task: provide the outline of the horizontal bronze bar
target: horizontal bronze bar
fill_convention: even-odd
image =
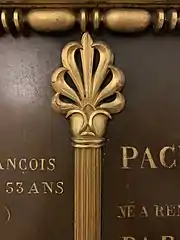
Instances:
[[[31,28],[36,31],[43,32],[63,31],[68,30],[74,27],[78,23],[82,32],[86,31],[88,26],[91,25],[93,26],[94,30],[96,30],[102,25],[111,30],[122,33],[141,32],[151,27],[156,32],[163,30],[170,31],[177,29],[178,30],[180,19],[179,14],[180,10],[172,9],[170,10],[158,9],[154,11],[151,11],[140,9],[115,8],[107,10],[95,9],[90,10],[86,9],[82,9],[75,11],[71,9],[66,9],[62,8],[60,9],[35,9],[23,12],[19,9],[12,10],[4,9],[0,10],[0,25],[1,32],[12,33],[15,31],[16,33],[23,31],[24,27],[28,25]]]
[[[0,3],[3,4],[10,4],[8,5],[15,4],[25,4],[23,5],[30,4],[36,5],[45,4],[87,4],[121,4],[125,3],[132,4],[179,4],[180,2],[180,0],[52,0],[54,1],[48,0],[1,0]]]
[[[114,8],[121,7],[142,8],[153,8],[153,9],[161,7],[164,8],[169,8],[173,7],[176,8],[180,8],[180,0],[52,0],[54,1],[46,0],[0,0],[0,7],[7,8],[27,8],[25,9],[34,8],[86,8]]]

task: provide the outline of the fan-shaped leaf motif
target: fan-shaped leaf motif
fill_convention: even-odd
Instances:
[[[84,90],[84,94],[86,98],[90,101],[91,97],[92,83],[92,76],[93,64],[94,50],[92,47],[93,42],[91,36],[88,34],[84,34],[81,41],[82,47],[80,51],[81,53],[82,62],[83,74]]]
[[[113,114],[120,112],[124,107],[125,103],[125,100],[122,94],[118,92],[116,92],[116,98],[112,101],[108,103],[104,103],[99,106],[98,108],[106,110],[110,113]]]
[[[87,32],[82,36],[81,43],[73,42],[70,43],[65,46],[62,52],[62,63],[63,67],[61,67],[55,71],[52,77],[52,85],[56,93],[52,101],[53,108],[58,112],[66,114],[66,117],[70,118],[72,132],[74,137],[79,138],[89,137],[98,138],[102,138],[103,134],[104,134],[107,121],[111,114],[120,112],[123,109],[125,102],[124,98],[119,91],[121,90],[124,84],[124,75],[122,71],[113,66],[113,55],[107,45],[101,42],[94,43],[91,37]],[[81,60],[82,71],[80,67],[79,67],[75,57],[76,53],[79,53]],[[98,52],[99,56],[96,69],[93,67],[96,55],[94,54]],[[110,100],[112,95],[116,97]],[[66,79],[67,73],[70,78]],[[108,76],[108,82],[106,81]]]
[[[93,85],[92,94],[93,99],[96,98],[96,94],[97,94],[101,85],[105,79],[107,75],[108,71],[108,68],[113,62],[114,57],[109,48],[103,43],[99,42],[100,43],[95,43],[94,42],[93,47],[98,50],[100,58],[98,66],[96,71],[94,75],[93,81]]]
[[[75,91],[65,82],[64,76],[67,71],[66,68],[62,67],[55,71],[52,77],[52,85],[55,91],[68,98],[75,102],[79,107],[83,106],[81,104],[81,102]]]
[[[114,94],[117,90],[121,90],[122,86],[123,87],[125,79],[124,78],[124,74],[118,69],[112,66],[109,66],[109,69],[112,73],[112,78],[108,85],[105,88],[101,90],[97,96],[97,98],[94,104],[96,105],[94,106],[97,106],[99,102],[108,97]]]
[[[60,113],[65,114],[71,110],[78,109],[78,106],[74,104],[70,103],[66,103],[60,100],[60,94],[58,93],[56,94],[55,95],[52,100],[52,106],[54,110]]]
[[[79,94],[82,100],[84,97],[83,90],[83,85],[80,73],[79,74],[79,70],[75,61],[75,53],[79,48],[80,50],[81,46],[79,43],[73,42],[68,44],[67,44],[62,51],[62,62],[64,67],[66,68],[69,75],[73,81],[78,90]]]

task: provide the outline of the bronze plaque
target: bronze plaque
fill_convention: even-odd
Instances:
[[[73,155],[68,132],[68,125],[64,118],[59,118],[51,109],[51,101],[52,93],[50,81],[51,75],[59,61],[59,52],[64,44],[70,38],[44,38],[35,36],[30,39],[22,39],[15,40],[10,37],[2,38],[0,42],[0,64],[1,72],[0,76],[1,92],[1,134],[0,141],[1,145],[0,149],[0,169],[0,223],[1,237],[8,240],[13,239],[73,239]]]
[[[148,35],[139,38],[121,37],[105,32],[100,36],[93,36],[97,40],[102,40],[108,44],[116,55],[116,66],[120,66],[126,77],[126,83],[123,91],[126,101],[126,106],[122,113],[116,116],[110,121],[106,137],[106,143],[102,157],[103,161],[102,172],[103,177],[102,186],[102,239],[145,240],[174,240],[180,237],[178,224],[179,220],[180,198],[178,191],[179,175],[179,104],[179,70],[177,62],[179,54],[179,41],[177,37],[169,36],[165,38]],[[59,54],[66,43],[74,40],[79,41],[79,33],[66,37],[45,37],[34,35],[29,39],[24,38],[16,40],[10,37],[2,38],[0,42],[0,65],[1,69],[0,80],[1,116],[0,133],[0,171],[1,175],[0,188],[1,199],[0,204],[0,226],[2,238],[7,240],[42,239],[73,239],[74,211],[73,197],[74,191],[74,172],[73,149],[71,145],[69,127],[67,121],[62,117],[57,115],[51,108],[51,100],[53,93],[50,82],[51,76],[55,69],[59,67]]]
[[[102,219],[103,223],[102,239],[150,240],[175,239],[180,239],[179,227],[180,207],[179,203],[180,197],[178,190],[179,178],[179,150],[180,130],[178,121],[179,115],[179,98],[178,87],[179,83],[178,76],[178,64],[174,63],[177,57],[179,41],[177,37],[166,36],[166,38],[149,36],[138,38],[131,38],[125,37],[120,40],[118,37],[111,38],[109,34],[103,37],[112,47],[116,53],[116,63],[121,65],[126,77],[126,83],[123,93],[126,100],[126,107],[120,115],[116,115],[113,121],[111,121],[108,127],[107,139],[104,156],[103,195]]]
[[[125,0],[49,1],[44,0],[10,1],[0,1],[0,112],[1,116],[0,133],[0,228],[2,238],[7,240],[42,239],[104,240],[112,238],[116,240],[179,240],[180,197],[178,192],[180,146],[179,111],[179,86],[178,73],[179,41],[178,37],[180,19],[179,11],[180,1]],[[30,33],[30,30],[40,33]],[[73,28],[81,31],[72,31]],[[6,34],[12,34],[13,38]]]

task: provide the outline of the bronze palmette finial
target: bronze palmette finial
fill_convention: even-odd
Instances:
[[[72,140],[75,151],[75,181],[74,230],[74,240],[101,240],[101,147],[104,141],[103,137],[105,132],[107,121],[112,114],[120,112],[124,107],[125,102],[124,98],[120,92],[124,84],[124,73],[113,65],[114,56],[108,46],[102,42],[93,42],[91,36],[86,31],[83,35],[80,43],[76,42],[71,42],[66,45],[62,51],[62,66],[53,73],[52,80],[52,86],[56,93],[52,100],[52,105],[55,110],[66,115],[70,120],[70,124],[72,135]],[[80,56],[81,67],[79,67],[76,56],[78,53]]]

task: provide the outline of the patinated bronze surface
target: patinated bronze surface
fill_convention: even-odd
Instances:
[[[108,1],[0,1],[0,8],[0,69],[0,111],[1,115],[0,136],[0,193],[1,197],[0,208],[0,218],[1,236],[7,240],[42,239],[46,240],[55,239],[96,240],[116,239],[121,240],[179,240],[180,197],[178,192],[180,139],[179,134],[179,89],[178,72],[180,9],[180,1],[134,1],[130,0]],[[64,114],[70,121],[70,130],[62,118],[52,111],[50,102],[53,95],[52,106],[56,111]],[[107,134],[105,134],[108,120],[112,114],[122,112],[111,123]],[[29,35],[29,29],[40,33],[40,35],[32,34],[32,39],[22,38]],[[67,37],[61,37],[71,32],[75,28],[79,34]],[[123,71],[126,76],[126,87],[122,96],[121,92],[125,82]],[[54,38],[47,35],[53,33],[61,33],[60,38],[54,34]],[[70,137],[74,148],[74,158],[70,142]],[[118,61],[114,64],[113,50]],[[62,50],[61,63],[59,65],[59,54]],[[124,111],[125,101],[123,95],[128,100]],[[158,37],[160,33],[165,33],[163,38]],[[101,148],[105,142],[104,150],[101,154]],[[18,39],[10,38],[9,33]],[[91,35],[98,39],[94,41]],[[111,30],[105,33],[105,29]]]
[[[149,240],[162,240],[162,236],[174,236],[175,240],[180,239],[178,210],[171,213],[172,217],[167,215],[166,205],[178,206],[180,201],[179,189],[179,143],[180,139],[179,110],[179,65],[177,64],[179,55],[179,36],[154,36],[150,33],[139,37],[113,35],[109,32],[105,31],[98,36],[94,34],[93,40],[106,42],[115,55],[115,66],[120,67],[126,75],[126,82],[123,92],[126,102],[124,110],[119,114],[114,115],[108,125],[105,145],[102,156],[102,240],[115,239],[123,239],[119,237],[131,236],[139,240],[145,237]],[[51,84],[51,77],[53,73],[60,65],[60,53],[64,46],[73,40],[79,42],[79,32],[66,36],[56,37],[32,34],[30,38],[22,38],[14,39],[9,35],[0,39],[0,112],[1,116],[0,133],[0,161],[5,170],[0,170],[1,177],[0,186],[1,199],[0,204],[0,227],[2,239],[28,240],[32,239],[37,240],[42,238],[46,240],[73,239],[74,217],[74,172],[73,149],[71,145],[71,135],[68,122],[64,117],[57,114],[51,107],[51,99],[54,94]],[[127,162],[129,169],[123,169],[123,147],[136,147],[139,156]],[[166,146],[173,147],[174,144],[175,152],[169,149],[166,155],[166,163],[170,167],[176,159],[177,167],[169,168],[163,166],[160,161],[160,151]],[[123,219],[119,206],[136,206],[136,216]],[[155,165],[147,161],[142,165],[144,153],[148,146]],[[164,206],[163,215],[156,217],[154,205]],[[7,159],[12,159],[16,158],[16,170],[10,165],[7,171]],[[16,182],[23,182],[24,193],[17,193]],[[59,194],[55,193],[59,181],[63,181],[63,193]],[[56,158],[56,167],[54,171],[47,161],[51,158]],[[46,186],[45,190],[42,182],[53,182],[53,189],[52,193]],[[139,214],[142,206],[146,206],[149,218]],[[30,169],[29,163],[34,157],[39,163],[37,170],[30,170],[36,166],[33,161]],[[13,182],[13,194],[6,184]],[[20,159],[27,159],[27,163],[19,166]],[[40,159],[46,159],[43,171]],[[133,152],[129,148],[127,156],[132,157]],[[10,212],[11,216],[9,220],[6,206]],[[35,181],[37,189],[31,187]]]

